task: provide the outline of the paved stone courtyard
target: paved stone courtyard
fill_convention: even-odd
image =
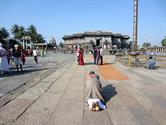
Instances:
[[[74,55],[60,54],[56,54],[49,57],[50,58],[45,57],[42,62],[46,69],[39,72],[35,74],[35,77],[28,77],[33,79],[31,84],[30,86],[25,89],[11,100],[4,105],[0,109],[0,124],[3,125],[166,125],[166,76],[165,78],[166,71],[165,69],[149,70],[142,68],[132,68],[130,69],[120,64],[115,61],[113,56],[104,56],[105,65],[100,66],[92,65],[92,61],[89,55],[85,55],[85,59],[86,65],[82,66],[77,65]],[[85,78],[87,73],[92,70],[93,70],[99,74],[100,76],[103,87],[103,94],[107,103],[107,109],[103,111],[97,112],[93,112],[88,109],[84,104],[84,88]],[[7,84],[8,79],[9,80],[18,78],[19,74],[18,76],[11,76],[8,78],[2,78],[0,81],[0,87],[3,83],[7,86],[11,86],[12,83]],[[49,73],[43,77],[42,73],[47,70]],[[3,88],[0,91],[1,95],[5,95],[6,93],[2,94],[1,92]],[[13,80],[14,84],[17,80]],[[44,66],[40,66],[39,69]],[[27,73],[30,75],[33,73]],[[34,85],[33,82],[37,82]],[[30,84],[28,81],[27,84]],[[52,62],[54,63],[47,63]]]

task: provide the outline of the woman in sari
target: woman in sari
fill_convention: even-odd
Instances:
[[[84,65],[84,59],[83,58],[84,54],[84,50],[81,48],[80,47],[79,56],[79,65]]]
[[[1,68],[2,74],[8,74],[9,70],[9,66],[7,58],[7,53],[6,48],[5,50],[2,46],[2,43],[0,43],[0,52],[1,64]]]

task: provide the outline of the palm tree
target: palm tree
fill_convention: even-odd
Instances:
[[[12,34],[13,34],[15,39],[17,39],[22,40],[22,39],[26,34],[25,28],[22,26],[20,26],[16,24],[14,24],[11,29]]]
[[[9,33],[5,27],[1,27],[3,28],[0,28],[0,39],[2,40],[8,38],[10,34]]]
[[[44,43],[47,42],[43,39],[45,39],[41,34],[37,34],[37,38],[35,42],[38,43]]]
[[[4,40],[8,38],[10,34],[9,33],[6,29],[7,28],[2,27],[1,29],[0,27],[0,41],[1,43],[6,45],[8,43],[6,42],[8,41]]]
[[[19,38],[18,34],[19,30],[19,25],[15,24],[14,24],[11,29],[11,33],[13,34],[14,38],[18,39]]]
[[[20,26],[19,29],[19,35],[21,39],[25,36],[26,36],[26,32],[24,27],[22,26]]]
[[[34,43],[37,39],[37,31],[35,26],[34,25],[30,25],[27,30],[28,37],[29,35],[31,37],[31,41]]]

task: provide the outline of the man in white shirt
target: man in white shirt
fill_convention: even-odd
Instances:
[[[38,53],[37,49],[34,49],[33,52],[34,59],[37,64],[38,64],[38,58],[37,51]]]

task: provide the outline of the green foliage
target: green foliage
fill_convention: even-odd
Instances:
[[[34,25],[30,25],[27,29],[26,31],[25,28],[22,26],[20,26],[16,24],[14,24],[11,29],[11,32],[14,36],[14,38],[21,40],[26,37],[28,36],[30,38],[28,39],[35,43],[42,43],[47,42],[43,39],[45,39],[41,34],[37,33],[37,30],[35,26]]]
[[[161,42],[162,46],[166,46],[166,36]]]
[[[19,39],[21,40],[26,34],[25,28],[22,26],[20,26],[16,24],[14,24],[11,29],[11,33],[13,34],[14,38]]]
[[[30,25],[27,30],[27,33],[29,37],[30,35],[32,42],[35,42],[37,39],[37,30],[35,26],[34,25]]]
[[[35,26],[34,25],[30,25],[27,30],[27,34],[31,37],[31,40],[35,43],[42,43],[47,42],[43,39],[45,39],[41,34],[37,33],[37,30]]]
[[[36,44],[37,43],[45,43],[47,41],[45,41],[43,36],[41,34],[37,34]]]
[[[2,40],[8,38],[10,34],[9,33],[6,29],[7,28],[2,27],[1,29],[0,27],[0,39]]]
[[[146,48],[151,47],[151,43],[147,42],[145,42],[144,44],[143,42],[142,48]]]

